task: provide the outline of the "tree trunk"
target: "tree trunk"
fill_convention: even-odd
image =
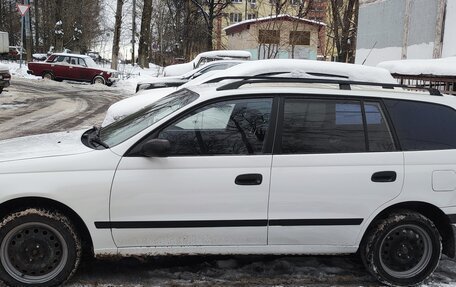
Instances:
[[[149,68],[149,60],[148,56],[149,54],[149,50],[151,46],[151,36],[150,29],[152,9],[152,0],[144,0],[143,13],[142,11],[141,27],[139,43],[138,52],[138,60],[140,68]]]
[[[124,2],[123,0],[117,0],[117,4],[115,20],[115,24],[114,35],[112,53],[112,59],[111,68],[116,70],[118,65],[118,61],[119,47],[121,30],[122,18],[122,10]]]
[[[62,21],[62,14],[63,4],[63,0],[56,0],[55,20],[54,22],[55,26],[56,24]],[[55,49],[56,52],[62,52],[64,47],[63,37],[65,35],[61,34],[56,34],[56,38]]]

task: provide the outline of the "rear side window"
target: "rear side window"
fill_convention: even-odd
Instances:
[[[290,99],[285,100],[284,108],[281,145],[283,154],[305,154],[328,153],[386,152],[396,150],[392,134],[381,106],[378,102],[363,102],[355,100],[323,99]]]
[[[304,154],[315,153],[339,153],[362,152],[366,152],[366,143],[361,106],[360,102],[356,101],[334,100],[298,99],[286,99],[284,106],[282,137],[281,147],[284,154],[295,154],[300,153]]]
[[[456,149],[456,111],[452,108],[441,105],[421,102],[398,100],[384,100],[391,118],[401,145],[402,149],[406,151],[427,150]]]

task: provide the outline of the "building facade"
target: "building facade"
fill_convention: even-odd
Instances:
[[[231,50],[245,50],[251,53],[253,59],[289,58],[317,60],[320,46],[324,44],[324,39],[319,36],[325,34],[324,32],[326,25],[320,22],[309,20],[288,15],[278,15],[242,21],[242,22],[231,25],[224,29],[228,37],[227,48]]]
[[[287,14],[289,15],[316,21],[326,23],[327,17],[328,0],[238,0],[233,0],[231,5],[226,8],[224,16],[217,19],[215,26],[215,45],[216,49],[226,49],[228,38],[224,31],[225,28],[234,24],[248,20],[283,14]],[[280,5],[276,5],[278,1],[279,1]]]
[[[427,59],[456,56],[456,40],[454,36],[456,32],[456,0],[361,0],[359,14],[356,58],[355,62],[360,64],[375,65],[382,61],[406,59]]]

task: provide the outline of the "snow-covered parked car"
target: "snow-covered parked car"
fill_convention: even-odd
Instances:
[[[136,89],[136,93],[142,90],[147,90],[168,87],[177,87],[182,85],[193,79],[205,74],[213,71],[224,70],[234,66],[246,62],[239,60],[222,60],[210,62],[206,64],[183,75],[179,76],[160,77],[145,81],[138,82]]]
[[[179,90],[104,128],[12,139],[0,142],[0,278],[9,286],[59,286],[75,272],[83,254],[108,255],[251,254],[336,254],[359,253],[367,269],[380,281],[390,285],[411,286],[426,280],[438,265],[441,254],[455,258],[456,210],[456,98],[442,95],[433,90],[420,92],[390,83],[362,82],[331,76],[328,71],[324,77],[295,78],[251,77],[210,85],[194,86]],[[363,79],[371,69],[345,65],[345,70],[364,71]]]
[[[28,63],[28,69],[27,73],[32,75],[39,76],[45,79],[56,80],[70,80],[83,82],[87,82],[95,84],[105,84],[109,86],[118,80],[118,71],[111,69],[103,68],[97,65],[91,57],[86,55],[71,54],[65,53],[54,53],[47,58],[45,62],[32,62]]]
[[[8,87],[10,84],[11,75],[9,71],[9,67],[5,65],[1,64],[0,65],[0,94],[2,93],[4,88]]]
[[[221,60],[233,59],[244,60],[250,60],[252,57],[251,53],[247,51],[235,50],[217,50],[215,51],[204,52],[197,55],[191,62],[180,64],[170,65],[164,68],[164,76],[177,76],[182,75],[189,72],[194,69],[198,68],[205,64],[209,62]]]
[[[267,60],[249,61],[227,69],[222,71],[206,73],[176,88],[154,89],[154,91],[144,91],[134,96],[115,103],[109,107],[102,125],[105,126],[111,123],[137,111],[166,95],[176,90],[203,84],[209,82],[220,81],[224,78],[267,75],[299,77],[327,77],[343,79],[348,79],[356,81],[379,82],[397,83],[388,71],[384,69],[357,65],[352,65],[330,62],[290,59],[271,59]]]

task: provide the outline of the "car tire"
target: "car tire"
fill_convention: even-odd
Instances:
[[[44,74],[43,72],[42,78],[46,80],[53,80],[55,79],[53,74],[49,72],[45,72]]]
[[[0,87],[0,95],[3,91],[3,87]]]
[[[30,208],[11,214],[3,219],[0,225],[0,278],[8,286],[34,286],[49,287],[62,285],[77,270],[81,257],[81,241],[73,226],[67,217],[59,213],[41,209]]]
[[[93,80],[92,83],[95,84],[101,84],[105,85],[106,83],[105,79],[104,78],[100,76],[96,76]]]
[[[418,213],[410,211],[402,211],[390,215],[388,218],[379,220],[369,232],[361,247],[360,253],[367,270],[380,281],[388,285],[395,286],[411,286],[419,284],[428,278],[434,271],[438,265],[442,251],[441,237],[433,222],[424,216]]]

